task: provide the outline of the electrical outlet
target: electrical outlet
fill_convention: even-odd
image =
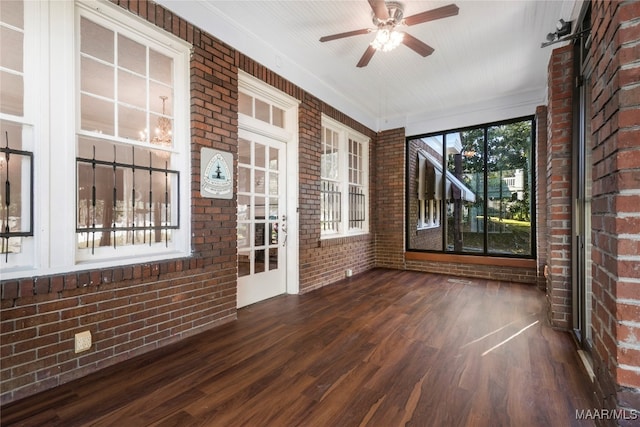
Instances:
[[[90,331],[84,331],[79,333],[75,334],[75,353],[79,353],[84,351],[89,350],[92,344],[92,337]]]
[[[345,275],[347,278],[352,276],[353,274],[353,273],[352,269],[346,269],[345,271]]]

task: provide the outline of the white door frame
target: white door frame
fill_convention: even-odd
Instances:
[[[286,210],[287,224],[286,263],[287,267],[286,276],[286,293],[291,294],[299,294],[299,225],[298,202],[298,146],[299,142],[298,133],[298,108],[300,101],[272,87],[239,69],[238,74],[238,86],[240,91],[253,97],[265,100],[281,109],[285,112],[285,125],[284,129],[274,127],[254,118],[239,114],[238,121],[239,128],[250,132],[264,135],[281,141],[286,144],[287,168],[286,186],[287,198],[287,206]]]

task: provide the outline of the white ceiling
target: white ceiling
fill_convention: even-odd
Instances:
[[[545,103],[548,60],[553,47],[541,48],[547,33],[554,31],[558,19],[575,20],[582,0],[500,0],[405,1],[404,17],[451,3],[457,4],[460,13],[456,16],[402,28],[435,49],[433,54],[424,58],[403,45],[390,52],[377,52],[366,68],[356,68],[356,64],[373,38],[373,33],[320,43],[320,36],[372,27],[371,10],[367,0],[334,1],[330,0],[262,1],[158,0],[164,6],[294,83],[374,130],[406,127],[408,136],[532,114],[536,106]]]

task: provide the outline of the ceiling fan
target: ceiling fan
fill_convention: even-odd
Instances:
[[[395,30],[397,26],[409,26],[457,15],[459,10],[455,3],[426,11],[407,17],[403,19],[403,4],[396,1],[368,0],[372,10],[372,21],[376,28],[368,28],[325,36],[320,38],[320,43],[348,37],[376,32],[376,37],[359,60],[356,67],[365,67],[377,50],[390,51],[401,43],[425,57],[433,53],[434,49],[425,43],[407,33]]]

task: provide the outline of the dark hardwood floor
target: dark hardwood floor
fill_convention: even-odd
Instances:
[[[595,408],[571,336],[551,329],[545,322],[544,293],[531,286],[398,271],[374,270],[305,295],[279,297],[239,310],[237,321],[2,408],[2,425],[40,426],[45,425],[76,426],[390,426],[551,426],[594,425],[587,421],[576,421],[576,410]]]

